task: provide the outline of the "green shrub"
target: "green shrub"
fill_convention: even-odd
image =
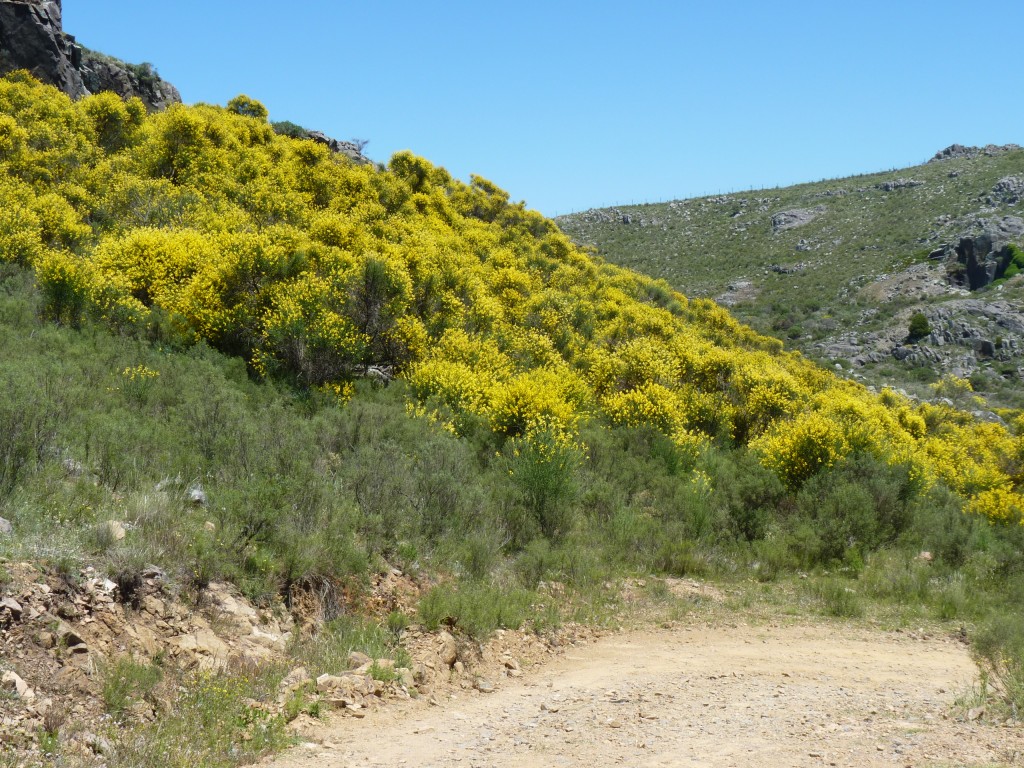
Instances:
[[[929,598],[932,590],[931,580],[934,570],[932,565],[916,557],[915,553],[899,550],[877,552],[869,558],[858,582],[866,595],[904,605],[924,604]]]
[[[336,675],[349,668],[348,656],[354,651],[365,654],[375,660],[388,658],[394,661],[396,666],[411,666],[407,651],[398,645],[397,634],[394,630],[398,620],[389,620],[387,627],[368,619],[345,615],[329,621],[312,637],[302,640],[292,648],[292,652],[307,668],[314,677],[324,673]]]
[[[117,721],[123,718],[134,701],[142,699],[150,694],[161,681],[164,672],[158,667],[148,663],[140,663],[129,657],[123,655],[101,667],[102,687],[101,694],[106,712]]]
[[[506,450],[504,463],[516,494],[516,500],[526,512],[541,534],[550,539],[557,539],[568,533],[573,523],[572,503],[577,492],[575,474],[582,457],[577,449],[566,445],[554,435],[547,434],[520,441],[511,441]],[[522,532],[516,540],[521,545],[527,543]]]
[[[275,133],[297,139],[304,139],[308,138],[309,134],[308,130],[293,122],[289,121],[277,121],[271,122],[271,126]]]
[[[215,768],[229,768],[252,763],[269,752],[277,751],[294,742],[287,730],[287,716],[299,710],[294,702],[286,702],[285,713],[273,715],[262,705],[275,699],[284,671],[278,667],[265,666],[259,669],[245,668],[216,673],[204,672],[187,677],[179,683],[169,711],[155,722],[123,728],[116,733],[111,752],[105,759],[109,768],[133,768],[137,766],[160,766],[164,768],[189,768],[200,765]]]
[[[814,585],[814,592],[822,602],[824,611],[827,615],[840,618],[854,618],[862,616],[864,612],[864,608],[855,591],[848,582],[838,579],[822,579]]]
[[[978,632],[974,639],[975,648],[988,670],[998,683],[1003,702],[1011,715],[1018,719],[1024,711],[1024,619],[1019,611],[1005,611],[990,618]]]
[[[912,341],[916,341],[927,336],[931,333],[931,328],[927,318],[923,313],[917,312],[912,315],[909,322],[909,333],[908,338]]]
[[[533,607],[536,601],[536,593],[519,589],[504,589],[481,583],[467,583],[456,587],[444,585],[433,588],[421,599],[419,610],[420,617],[426,629],[435,630],[443,624],[453,627],[476,639],[484,639],[498,628],[517,629],[537,614]]]

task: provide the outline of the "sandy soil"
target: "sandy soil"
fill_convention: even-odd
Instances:
[[[1024,728],[979,720],[968,721],[950,709],[954,699],[977,681],[977,671],[964,645],[950,638],[857,629],[829,624],[806,624],[798,626],[686,628],[617,634],[567,651],[563,656],[516,679],[502,679],[491,694],[457,689],[434,706],[422,699],[372,712],[364,719],[338,716],[302,746],[269,764],[275,768],[373,766],[431,766],[514,767],[619,765],[626,766],[979,766],[1024,764]]]

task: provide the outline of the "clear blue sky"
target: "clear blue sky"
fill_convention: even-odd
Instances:
[[[380,162],[407,148],[463,179],[477,172],[548,216],[618,203],[656,201],[810,181],[917,164],[949,144],[1024,143],[1024,71],[1021,60],[1024,1],[956,2],[941,0],[639,2],[465,2],[198,0],[158,3],[135,0],[64,0],[64,27],[84,45],[133,62],[149,61],[180,90],[185,101],[223,104],[241,92],[263,101],[273,120],[289,120],[343,139],[367,139],[367,154]]]

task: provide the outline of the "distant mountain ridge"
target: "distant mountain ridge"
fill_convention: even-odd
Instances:
[[[644,205],[589,210],[555,219],[577,243],[594,246],[610,261],[665,279],[684,293],[714,298],[742,321],[867,384],[896,386],[926,398],[931,392],[923,386],[948,372],[968,379],[994,403],[1020,406],[1024,360],[1024,287],[1014,255],[1024,242],[1024,152],[1017,144],[972,147],[954,143],[918,167],[781,188]],[[911,339],[908,320],[919,312],[927,318],[929,334]]]

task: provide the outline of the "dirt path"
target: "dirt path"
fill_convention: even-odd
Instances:
[[[544,766],[840,766],[1015,765],[1024,758],[1024,728],[955,720],[949,709],[954,699],[978,676],[964,646],[954,640],[825,625],[677,629],[614,635],[568,653],[518,680],[504,679],[493,694],[463,691],[436,707],[420,701],[387,708],[364,719],[337,718],[315,743],[306,744],[273,763],[274,768],[340,768],[350,766],[454,766],[528,768]]]

